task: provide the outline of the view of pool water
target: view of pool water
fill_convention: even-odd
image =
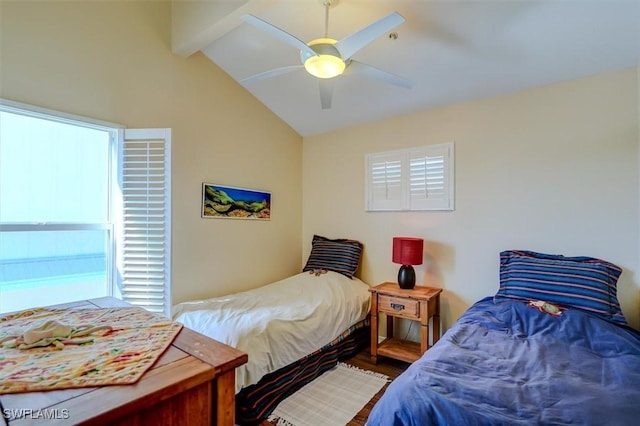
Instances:
[[[79,274],[36,279],[7,281],[0,281],[0,314],[35,307],[63,303],[90,298],[101,297],[107,295],[106,273],[92,273],[90,274]]]

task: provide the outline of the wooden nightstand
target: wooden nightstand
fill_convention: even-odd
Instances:
[[[378,354],[408,362],[415,362],[429,348],[429,319],[433,317],[432,332],[432,343],[434,344],[438,341],[440,324],[439,318],[440,310],[440,303],[439,299],[442,289],[436,288],[417,286],[412,289],[401,289],[397,283],[386,282],[369,289],[372,294],[371,313],[371,360],[376,365]],[[394,317],[420,321],[420,343],[394,338],[393,331]],[[385,313],[387,317],[387,337],[383,342],[378,343],[378,313]]]

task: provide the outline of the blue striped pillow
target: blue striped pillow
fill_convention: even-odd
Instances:
[[[500,252],[500,287],[495,298],[504,297],[525,300],[540,300],[567,307],[577,308],[599,316],[616,323],[627,324],[616,295],[617,293],[616,284],[623,269],[613,264],[599,259],[588,257],[569,257],[525,251],[511,251]]]
[[[342,274],[350,278],[354,276],[359,265],[362,254],[363,246],[359,241],[344,239],[328,239],[322,236],[314,235],[312,242],[312,249],[303,272],[310,271],[317,269],[331,270]]]

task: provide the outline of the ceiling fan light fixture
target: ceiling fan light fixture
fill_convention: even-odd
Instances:
[[[341,75],[344,71],[347,65],[334,45],[338,41],[328,38],[321,38],[309,42],[308,45],[316,54],[315,56],[301,50],[301,60],[307,72],[312,75],[318,78],[322,78],[326,79],[335,77]]]
[[[304,66],[307,72],[316,77],[326,79],[335,77],[342,74],[346,66],[346,65],[342,59],[338,57],[330,55],[320,55],[311,57],[305,61]]]

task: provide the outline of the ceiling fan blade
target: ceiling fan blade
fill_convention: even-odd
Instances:
[[[405,22],[404,17],[397,12],[393,12],[385,17],[357,31],[337,42],[335,46],[338,50],[345,61],[352,57],[354,54],[388,31]]]
[[[355,73],[391,84],[409,89],[412,87],[412,83],[408,80],[404,78],[380,69],[364,63],[353,60],[351,60],[345,71],[345,74]]]
[[[238,81],[242,84],[248,84],[265,79],[266,79],[289,73],[300,69],[304,68],[303,65],[294,65],[292,66],[287,66],[275,69],[270,70],[253,75],[240,80]]]
[[[319,83],[319,87],[321,104],[322,109],[330,109],[332,103],[333,83],[334,85],[333,79],[318,79]]]
[[[241,16],[241,19],[257,28],[262,30],[276,38],[314,56],[317,55],[308,45],[301,40],[287,32],[251,14],[246,14]]]

